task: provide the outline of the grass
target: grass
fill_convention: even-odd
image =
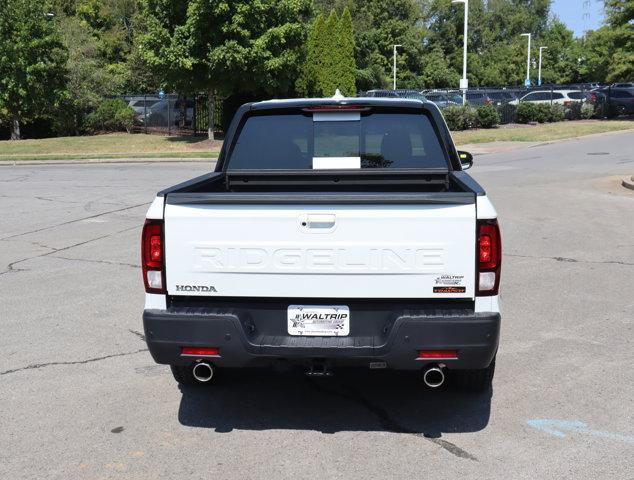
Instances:
[[[137,158],[170,157],[186,158],[197,157],[217,157],[217,151],[213,151],[203,137],[185,136],[171,137],[141,134],[109,134],[92,136],[62,137],[32,140],[10,141],[0,141],[0,160],[51,160],[109,158]]]
[[[582,120],[580,121],[571,121],[514,127],[504,127],[493,129],[480,129],[456,132],[452,132],[453,139],[457,145],[505,141],[542,142],[577,137],[592,134],[623,130],[634,129],[634,120]]]

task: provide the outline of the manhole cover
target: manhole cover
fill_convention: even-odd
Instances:
[[[588,152],[587,155],[609,155],[609,152]]]

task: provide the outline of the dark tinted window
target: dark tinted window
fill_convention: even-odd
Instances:
[[[357,121],[314,121],[311,114],[261,115],[248,117],[241,130],[228,160],[228,169],[313,169],[313,157],[359,157],[361,168],[413,168],[446,167],[447,163],[435,131],[428,116],[421,114],[372,113],[363,115]]]
[[[552,95],[552,99],[563,99],[564,97],[565,96],[561,93],[557,92],[553,92]]]
[[[582,99],[586,97],[585,93],[581,92],[569,92],[568,95],[569,98],[574,99]]]
[[[610,93],[612,97],[617,98],[627,98],[634,97],[634,90],[620,90],[612,89]]]

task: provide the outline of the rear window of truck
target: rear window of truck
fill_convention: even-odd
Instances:
[[[228,159],[227,169],[312,169],[325,168],[332,169],[343,168],[446,168],[448,164],[436,132],[429,118],[425,114],[407,113],[328,113],[269,114],[249,116],[243,123]]]

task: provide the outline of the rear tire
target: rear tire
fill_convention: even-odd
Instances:
[[[170,367],[174,378],[179,384],[184,385],[200,385],[200,382],[197,381],[193,375],[192,368],[189,366],[171,365]]]
[[[489,366],[483,369],[461,370],[456,370],[451,372],[451,376],[453,383],[461,389],[477,392],[483,392],[489,390],[491,387],[495,369],[495,356]]]

